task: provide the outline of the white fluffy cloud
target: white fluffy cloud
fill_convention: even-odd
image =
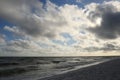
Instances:
[[[56,30],[66,25],[67,23],[64,18],[61,14],[61,13],[58,8],[59,7],[55,5],[48,1],[46,5],[45,4],[45,9],[41,8],[44,7],[41,5],[44,5],[37,0],[30,0],[32,1],[24,0],[20,0],[22,1],[16,0],[11,0],[13,1],[6,0],[2,0],[0,4],[0,17],[2,17],[18,26],[19,30],[27,35],[35,38],[38,37],[44,37],[53,38],[58,34],[59,34]]]

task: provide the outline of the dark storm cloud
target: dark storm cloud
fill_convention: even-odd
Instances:
[[[110,5],[101,5],[97,7],[95,11],[94,13],[93,11],[93,15],[89,18],[93,20],[91,21],[95,21],[97,17],[101,17],[102,18],[101,25],[99,26],[94,27],[96,28],[89,28],[90,31],[96,34],[96,36],[100,37],[98,38],[107,39],[114,39],[120,36],[120,12],[117,12],[116,8],[114,6]]]
[[[117,8],[110,4],[103,5],[105,4],[101,4],[97,6],[96,7],[95,11],[91,11],[89,14],[88,18],[92,21],[94,22],[94,20],[95,22],[98,17],[103,17],[105,15],[103,14],[114,12],[116,12],[117,9],[115,9]]]
[[[95,33],[97,33],[95,34],[101,38],[108,39],[113,39],[117,38],[120,34],[120,12],[115,12],[117,13],[107,13],[102,16],[102,21],[100,26],[96,26],[95,28],[90,28],[91,31]]]

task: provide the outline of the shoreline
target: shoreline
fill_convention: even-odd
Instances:
[[[61,74],[66,74],[70,72],[76,71],[82,69],[93,66],[103,63],[113,60],[114,59],[106,59],[108,60],[104,60],[97,62],[95,62],[84,65],[75,66],[75,68],[65,71],[63,71],[59,73],[52,75],[39,78],[39,80],[40,80],[53,77],[56,76],[63,75]]]
[[[119,61],[120,62],[120,59],[110,59],[112,60],[108,60],[99,62],[93,63],[93,65],[91,64],[90,66],[88,63],[88,66],[86,66],[79,68],[72,70],[74,69],[64,72],[62,72],[62,73],[50,76],[38,79],[38,80],[99,80],[97,79],[102,80],[114,80],[112,79],[103,79],[105,78],[100,76],[102,75],[103,76],[107,75],[105,76],[111,76],[111,73],[110,75],[108,74],[109,75],[105,74],[105,75],[103,74],[107,72],[103,72],[106,70],[112,73],[114,73],[114,70],[116,71],[117,70],[113,67],[116,67],[118,66],[114,66],[116,62],[117,65]],[[109,71],[112,69],[113,68],[113,70],[113,71]],[[120,80],[120,79],[114,79],[116,80]],[[111,67],[111,68],[108,67],[112,66]],[[119,65],[120,68],[120,63]],[[116,74],[119,75],[120,75],[120,74]],[[96,76],[97,75],[99,76]],[[86,79],[85,78],[86,76]],[[90,79],[91,78],[93,79]]]

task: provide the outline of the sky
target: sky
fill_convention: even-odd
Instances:
[[[120,0],[0,0],[0,56],[116,56],[120,55],[120,4]]]

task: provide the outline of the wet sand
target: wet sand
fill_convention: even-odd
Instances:
[[[42,79],[38,79],[41,80],[120,80],[120,59],[113,59],[115,60],[111,60],[107,62],[101,63],[97,65],[92,66],[81,69],[80,69],[66,73],[53,76],[44,78]]]

